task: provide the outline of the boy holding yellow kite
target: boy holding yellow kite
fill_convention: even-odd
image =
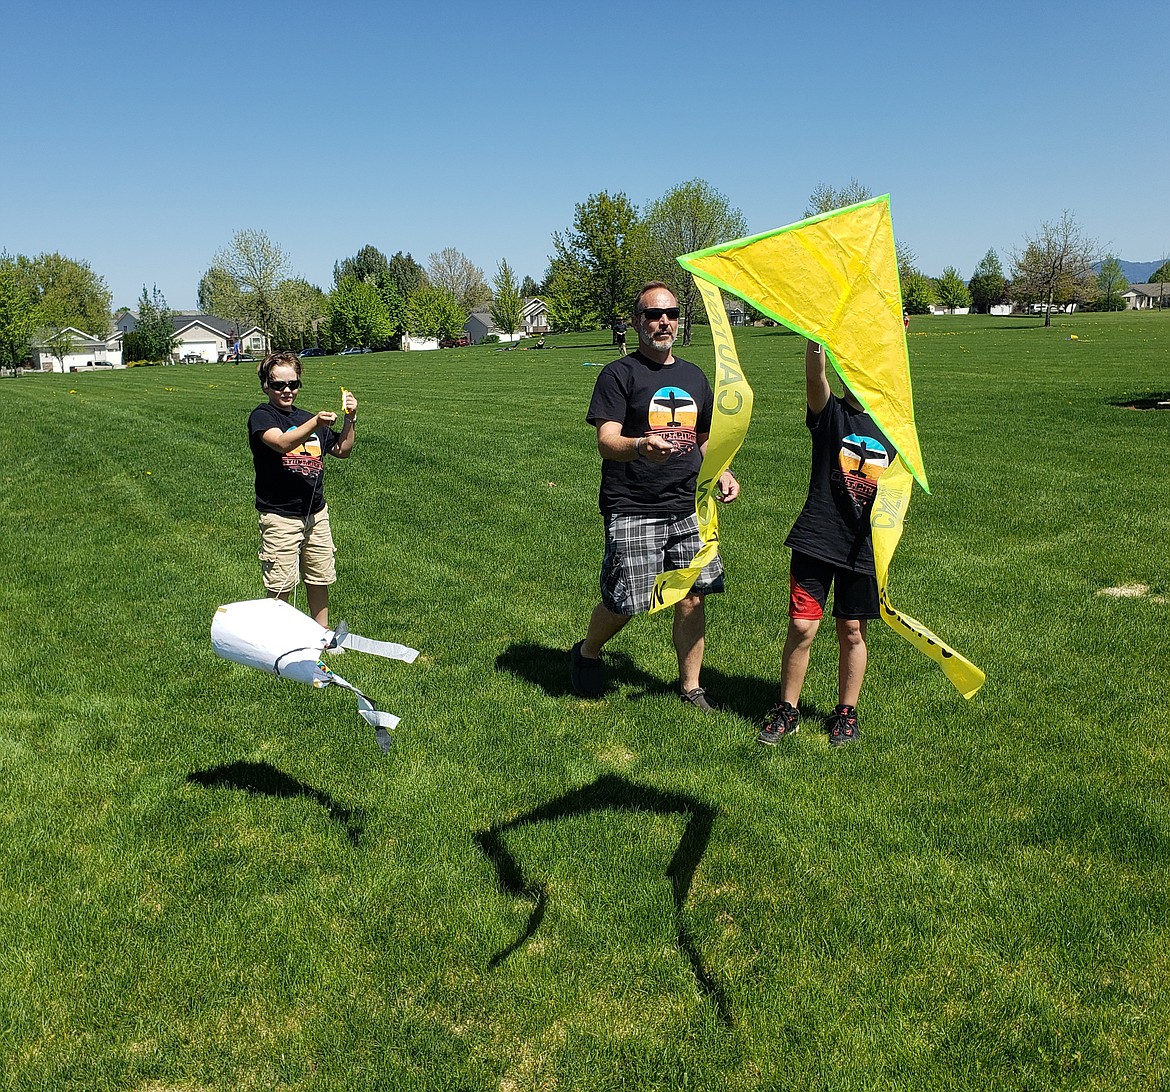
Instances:
[[[812,466],[807,500],[784,544],[792,549],[788,631],[782,656],[780,700],[769,710],[756,739],[767,746],[798,732],[800,721],[798,704],[809,662],[809,654],[832,586],[834,599],[833,609],[839,646],[838,703],[828,723],[830,745],[837,746],[857,740],[860,730],[856,708],[867,663],[867,621],[881,617],[870,522],[878,481],[898,452],[846,386],[843,398],[833,394],[827,380],[824,347],[809,340],[805,352],[807,421],[812,437]]]

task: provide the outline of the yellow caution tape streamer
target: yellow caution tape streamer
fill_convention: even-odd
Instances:
[[[705,454],[699,471],[696,498],[696,509],[702,545],[688,567],[659,574],[651,595],[649,611],[653,613],[686,598],[703,568],[717,555],[719,542],[716,492],[720,478],[742,446],[750,421],[754,398],[753,392],[742,371],[720,290],[707,281],[695,276],[711,326],[715,350],[716,376],[712,422]]]
[[[987,681],[984,672],[947,645],[924,625],[894,608],[889,598],[889,570],[891,559],[903,533],[904,519],[910,498],[913,480],[910,470],[900,454],[880,477],[870,520],[882,619],[897,633],[917,649],[940,666],[948,679],[965,699],[970,699]]]

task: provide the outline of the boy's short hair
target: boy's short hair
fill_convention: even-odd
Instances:
[[[644,283],[633,299],[632,310],[633,315],[636,320],[639,313],[639,305],[642,297],[646,292],[657,289],[663,289],[669,292],[672,296],[675,295],[673,291],[668,285],[661,281],[652,281]]]
[[[294,368],[299,379],[302,374],[302,366],[301,361],[297,354],[291,351],[270,352],[258,366],[257,373],[261,387],[266,388],[272,371],[275,366],[288,366]]]

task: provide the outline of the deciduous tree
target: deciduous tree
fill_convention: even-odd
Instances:
[[[1054,305],[1085,297],[1086,283],[1092,280],[1091,266],[1095,259],[1098,247],[1095,241],[1085,236],[1071,212],[1066,209],[1058,221],[1043,223],[1035,235],[1026,238],[1023,248],[1014,256],[1012,274],[1013,291],[1020,299],[1044,303],[1045,326],[1051,326],[1051,313]]]
[[[1167,283],[1170,283],[1170,261],[1163,261],[1161,266],[1155,271],[1151,277],[1150,284],[1159,284],[1159,298],[1158,307],[1164,307],[1170,304],[1170,294],[1166,290]]]
[[[976,267],[968,286],[974,310],[979,313],[989,313],[992,306],[1005,301],[1007,284],[1002,265],[994,249],[990,249]]]
[[[277,287],[288,277],[290,265],[287,253],[263,231],[248,229],[235,232],[230,244],[215,255],[213,266],[228,275],[236,284],[244,312],[242,316],[221,316],[246,318],[256,322],[267,332],[274,326],[278,315]]]
[[[467,319],[467,313],[451,291],[438,285],[426,284],[418,288],[408,303],[408,329],[413,336],[444,339],[460,337]]]
[[[335,287],[329,298],[329,327],[334,343],[342,346],[379,347],[387,343],[393,337],[394,331],[384,303],[377,288],[367,282],[348,277]]]
[[[669,285],[679,302],[682,313],[681,327],[684,345],[690,344],[692,323],[700,302],[700,294],[692,276],[681,268],[675,259],[680,255],[702,249],[746,235],[748,230],[742,211],[731,206],[726,196],[701,179],[693,179],[675,186],[658,199],[649,203],[643,211],[637,233],[643,242],[640,248],[648,275],[662,280]]]
[[[239,285],[231,275],[221,268],[213,266],[201,277],[197,290],[197,306],[201,312],[225,319],[242,320],[246,318],[246,310]]]
[[[854,177],[846,186],[838,189],[826,183],[819,182],[810,195],[803,216],[807,218],[825,213],[870,199],[874,194]]]
[[[274,335],[276,344],[285,347],[305,348],[306,340],[315,345],[317,341],[317,330],[329,316],[329,299],[321,289],[302,278],[290,278],[281,282],[276,292],[277,320],[277,329]]]
[[[553,234],[554,253],[550,279],[549,308],[564,320],[581,321],[591,315],[609,325],[628,312],[633,295],[640,283],[640,268],[634,229],[638,222],[636,211],[624,193],[611,194],[603,191],[576,205],[573,227]]]
[[[971,302],[970,292],[955,267],[947,266],[935,283],[935,293],[938,304],[953,313],[958,309],[969,307]]]
[[[494,292],[490,312],[493,323],[501,330],[511,337],[519,325],[521,306],[521,294],[513,271],[505,259],[500,260],[493,281]]]
[[[900,275],[903,306],[910,314],[927,314],[936,300],[935,288],[931,279],[915,268],[909,267]]]
[[[1124,274],[1119,260],[1114,255],[1109,255],[1101,262],[1096,281],[1096,309],[1103,311],[1117,311],[1124,310],[1126,306],[1123,294],[1129,289],[1129,284]]]
[[[6,254],[0,254],[0,366],[10,367],[15,370],[26,358],[37,323],[35,297],[17,268],[16,262]]]
[[[104,338],[110,329],[111,295],[105,283],[86,262],[67,258],[57,253],[29,257],[17,256],[15,262],[18,273],[35,300],[38,322],[42,327],[60,329],[71,326],[94,337]]]
[[[542,297],[547,307],[550,328],[555,332],[577,331],[596,327],[600,321],[600,316],[593,293],[588,270],[574,255],[567,255],[552,258],[546,277]]]
[[[454,247],[447,247],[428,256],[427,275],[430,283],[451,293],[465,311],[470,312],[482,309],[490,301],[491,293],[485,282],[482,270]]]

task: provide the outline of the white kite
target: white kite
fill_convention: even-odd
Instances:
[[[355,687],[333,672],[323,660],[325,651],[341,649],[359,651],[409,663],[418,658],[418,650],[396,643],[371,640],[349,632],[343,621],[335,631],[327,630],[310,617],[279,599],[268,598],[228,604],[217,608],[211,627],[212,650],[224,659],[318,688],[336,685],[355,693],[360,716],[375,729],[377,741],[384,754],[389,751],[391,743],[390,731],[400,722],[398,717],[381,710]]]

